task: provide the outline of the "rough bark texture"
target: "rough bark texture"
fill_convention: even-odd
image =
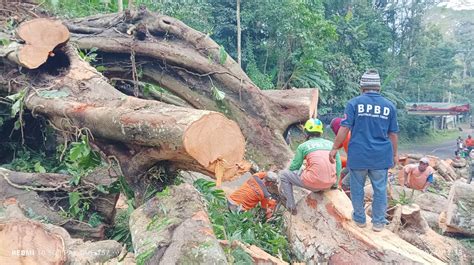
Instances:
[[[189,184],[184,183],[178,186],[169,187],[169,191],[159,194],[134,211],[130,218],[130,227],[134,249],[137,258],[145,262],[145,264],[227,264],[226,258],[224,253],[213,233],[211,225],[199,194],[195,188]]]
[[[261,165],[275,164],[283,168],[291,157],[291,153],[283,138],[283,134],[288,126],[307,118],[308,106],[299,106],[295,109],[291,108],[298,105],[298,101],[294,101],[269,97],[254,85],[234,60],[206,35],[187,26],[180,21],[173,18],[148,12],[145,8],[135,11],[70,20],[67,24],[72,34],[72,39],[82,48],[87,49],[97,47],[107,62],[113,63],[114,58],[133,58],[129,66],[111,67],[105,74],[115,75],[119,72],[125,72],[127,77],[137,78],[133,65],[138,66],[145,80],[159,85],[177,95],[196,108],[219,111],[238,123],[248,142],[247,156]],[[217,99],[212,95],[218,90],[225,93],[225,98]],[[298,111],[305,107],[306,111]]]
[[[447,210],[443,216],[445,218],[440,226],[445,233],[449,233],[460,234],[470,236],[474,236],[474,186],[460,181],[456,181],[452,186],[449,194]]]
[[[108,240],[93,242],[85,242],[81,239],[73,239],[64,228],[51,224],[41,223],[35,220],[27,219],[15,200],[9,200],[0,205],[0,263],[3,264],[21,265],[26,264],[66,264],[74,265],[91,264],[101,264],[118,257],[122,258],[126,254],[122,253],[122,244],[112,240]]]
[[[386,229],[381,232],[374,232],[369,228],[359,228],[351,219],[352,206],[349,199],[342,191],[332,190],[320,193],[311,193],[297,204],[298,215],[294,216],[288,215],[285,218],[288,224],[288,237],[295,253],[299,259],[307,262],[312,261],[316,262],[349,263],[355,260],[362,264],[385,263],[396,262],[403,263],[443,264],[443,262],[403,240],[395,234]],[[367,222],[370,224],[370,217]]]
[[[95,211],[105,218],[104,221],[109,224],[113,219],[115,214],[115,204],[119,194],[107,195],[95,191],[96,186],[101,185],[108,186],[116,179],[111,178],[106,175],[99,172],[93,173],[83,178],[83,182],[88,184],[75,187],[69,185],[70,176],[61,174],[35,173],[29,173],[15,172],[0,168],[0,201],[5,200],[12,199],[16,200],[21,208],[32,218],[40,219],[53,224],[61,226],[68,230],[72,236],[80,238],[99,239],[104,239],[105,224],[93,227],[86,223],[80,222],[71,218],[66,218],[59,214],[59,208],[62,207],[68,209],[69,205],[68,200],[68,192],[76,191],[80,191],[85,194],[93,197],[91,205],[91,210]]]
[[[24,105],[35,113],[46,116],[59,130],[73,132],[79,128],[88,128],[107,155],[113,155],[118,158],[125,174],[132,183],[134,179],[159,161],[169,161],[176,169],[190,169],[203,172],[209,175],[214,175],[218,161],[222,161],[225,169],[224,179],[233,177],[241,171],[247,170],[249,165],[242,161],[245,146],[244,139],[237,125],[219,113],[208,111],[177,107],[155,101],[144,100],[126,96],[107,83],[103,76],[78,57],[76,51],[66,45],[63,50],[64,56],[69,62],[68,68],[55,77],[40,72],[41,82],[33,83],[34,89],[28,91]],[[195,144],[198,139],[203,148],[196,150]],[[202,128],[190,133],[194,127]],[[183,143],[188,138],[188,144]]]

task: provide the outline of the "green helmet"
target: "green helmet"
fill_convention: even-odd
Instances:
[[[312,119],[307,120],[304,126],[305,131],[310,132],[316,132],[323,133],[323,124],[319,119],[315,118],[310,118]]]

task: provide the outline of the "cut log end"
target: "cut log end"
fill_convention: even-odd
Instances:
[[[221,165],[224,169],[222,180],[228,180],[240,173],[247,171],[250,167],[249,163],[243,161],[245,150],[245,139],[238,125],[221,114],[216,113],[212,113],[206,115],[194,122],[188,127],[183,135],[183,142],[186,152],[208,170],[217,173]]]
[[[69,39],[70,35],[69,30],[60,21],[56,21],[44,18],[38,18],[22,23],[18,28],[17,33],[19,37],[25,41],[25,45],[18,50],[18,60],[23,66],[29,69],[35,69],[45,63],[49,56],[54,55],[52,52],[58,45],[66,43]]]

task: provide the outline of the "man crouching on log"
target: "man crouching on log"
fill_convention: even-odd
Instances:
[[[297,214],[293,191],[293,185],[301,187],[315,192],[330,189],[333,185],[337,183],[341,170],[341,162],[339,154],[336,155],[336,164],[331,163],[328,158],[329,153],[333,147],[333,142],[322,138],[323,130],[323,124],[319,119],[311,118],[305,123],[304,130],[307,136],[307,140],[298,146],[295,156],[288,170],[279,171],[279,175],[281,180],[280,194],[286,198],[286,207],[293,215]],[[306,160],[306,164],[305,168],[301,170],[304,160]]]
[[[269,190],[272,186],[276,186],[278,178],[277,174],[271,171],[266,172],[259,172],[254,174],[234,192],[227,198],[228,208],[232,211],[246,211],[254,208],[260,203],[262,208],[266,211],[266,220],[270,219],[275,209],[277,203],[276,200],[272,199],[272,195]]]

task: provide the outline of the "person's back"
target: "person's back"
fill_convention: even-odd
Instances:
[[[341,164],[339,153],[335,155],[335,164],[331,163],[328,156],[333,146],[333,142],[321,138],[323,131],[323,124],[319,119],[311,118],[305,124],[304,129],[307,136],[307,140],[298,146],[294,157],[288,170],[283,170],[279,172],[281,183],[281,193],[286,199],[286,207],[293,214],[297,214],[293,191],[293,185],[295,185],[313,191],[320,191],[328,189],[337,182],[337,178],[340,174]],[[302,169],[303,161],[306,161],[306,166]]]
[[[396,108],[392,103],[380,95],[380,76],[376,70],[367,70],[360,79],[361,95],[350,100],[347,105],[344,112],[345,116],[335,140],[334,147],[329,156],[332,162],[348,133],[351,132],[351,138],[349,143],[347,165],[349,170],[352,205],[354,210],[352,217],[355,223],[360,227],[366,227],[366,218],[364,204],[364,189],[367,175],[370,179],[374,192],[372,206],[372,222],[374,231],[381,231],[387,221],[385,217],[387,205],[387,180],[388,168],[392,167],[398,159],[397,149],[398,129]]]
[[[266,208],[267,203],[270,196],[267,189],[264,184],[264,179],[268,174],[265,172],[260,172],[254,174],[235,191],[229,197],[231,203],[236,205],[240,205],[244,210],[248,210],[253,208],[259,203],[261,203],[263,208]]]
[[[306,161],[306,167],[303,171],[301,177],[304,184],[309,187],[315,190],[321,190],[330,188],[334,184],[336,183],[337,175],[336,165],[329,162],[328,155],[333,146],[333,142],[322,138],[312,138],[302,144],[297,148],[304,154],[304,158]],[[297,170],[300,168],[296,165],[290,166],[290,170]]]
[[[346,118],[341,125],[351,127],[351,137],[348,150],[348,167],[352,169],[385,169],[393,166],[393,160],[391,155],[393,151],[391,142],[389,138],[388,133],[392,131],[397,127],[396,120],[391,118],[397,110],[393,104],[378,93],[372,92],[367,92],[349,101],[348,107],[353,109],[354,116]]]

